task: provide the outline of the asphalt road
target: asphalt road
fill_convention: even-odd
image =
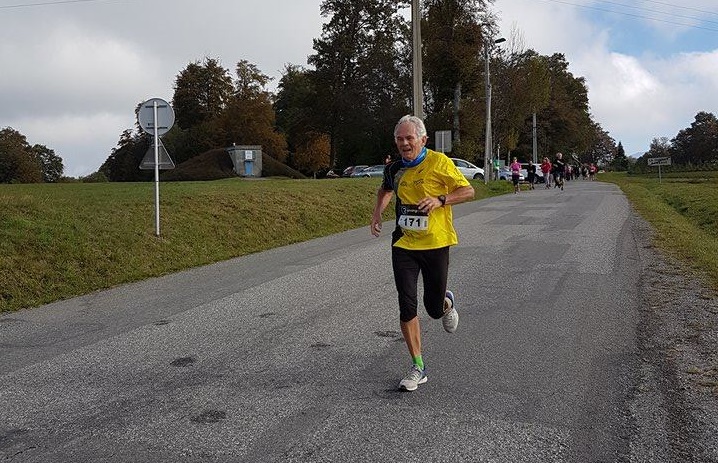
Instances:
[[[611,462],[632,461],[634,391],[640,366],[637,343],[639,258],[629,203],[615,185],[575,180],[564,191],[543,189],[464,204],[453,208],[461,243],[451,250],[450,288],[455,292],[461,320],[456,334],[448,334],[420,308],[428,382],[412,393],[397,392],[396,385],[411,364],[399,331],[397,303],[390,266],[390,223],[384,225],[384,237],[374,238],[364,228],[0,317],[0,460],[14,462],[324,462],[347,461]]]

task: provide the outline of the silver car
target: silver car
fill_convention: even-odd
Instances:
[[[374,165],[366,168],[357,172],[352,173],[350,177],[383,177],[385,165],[382,164],[378,165]]]

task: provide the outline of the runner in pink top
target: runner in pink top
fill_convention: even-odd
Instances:
[[[512,180],[514,187],[514,193],[516,194],[520,192],[519,182],[520,176],[521,166],[517,159],[518,158],[513,158],[513,162],[511,163],[510,168],[512,175]]]

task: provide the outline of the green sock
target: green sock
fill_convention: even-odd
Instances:
[[[424,370],[424,365],[422,355],[419,355],[415,357],[412,357],[413,363],[418,366],[421,370]]]

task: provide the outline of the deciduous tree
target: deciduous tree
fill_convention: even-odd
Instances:
[[[690,164],[699,165],[714,162],[718,162],[718,119],[711,113],[702,111],[697,114],[694,121],[691,126],[680,131],[672,141],[672,148],[673,162],[677,164]]]
[[[331,155],[330,162],[331,166],[359,163],[373,163],[383,159],[386,150],[391,144],[393,125],[400,115],[408,112],[407,105],[412,89],[401,86],[409,80],[402,78],[402,70],[406,69],[406,56],[401,45],[407,39],[408,31],[406,21],[399,13],[399,8],[406,5],[407,1],[385,0],[324,0],[320,8],[322,16],[329,18],[323,27],[321,37],[313,42],[315,53],[308,58],[308,62],[316,68],[311,74],[317,97],[313,108],[320,117],[320,131],[331,136]]]
[[[42,165],[39,158],[28,143],[25,136],[11,127],[7,127],[0,130],[0,183],[39,183],[43,181],[43,176]]]

